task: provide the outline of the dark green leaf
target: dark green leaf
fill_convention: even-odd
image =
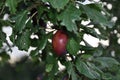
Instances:
[[[39,42],[39,49],[42,50],[44,49],[47,43],[48,38],[47,35],[43,35],[40,41]]]
[[[76,67],[78,71],[82,74],[83,74],[89,78],[94,79],[95,79],[100,75],[98,73],[90,69],[85,62],[84,62],[79,59],[76,61]]]
[[[46,72],[50,72],[52,70],[53,66],[53,64],[46,64]]]
[[[81,58],[85,60],[91,59],[93,56],[89,54],[84,54],[80,56],[82,57]]]
[[[58,10],[62,9],[66,6],[69,1],[70,0],[43,0],[43,1],[47,2],[51,2],[50,3],[53,7],[58,9]]]
[[[10,22],[7,20],[1,20],[0,18],[0,22],[1,26],[12,26]]]
[[[29,30],[25,30],[27,31],[23,32],[23,34],[19,36],[18,37],[16,40],[16,44],[20,49],[24,50],[28,50],[28,49],[30,46],[30,31]]]
[[[67,67],[68,74],[71,76],[72,80],[77,80],[77,76],[74,69],[73,64],[70,62],[68,62]]]
[[[7,6],[8,4],[9,9],[12,14],[15,14],[17,5],[17,0],[6,0]]]
[[[14,31],[10,37],[10,39],[14,44],[15,42],[15,36]]]
[[[58,13],[53,9],[51,10],[49,10],[49,14],[48,15],[50,19],[51,22],[53,23],[57,23],[58,19],[57,20]]]
[[[103,74],[103,71],[101,70],[96,66],[95,65],[95,64],[88,62],[87,61],[87,65],[92,69],[98,72]],[[100,75],[97,76],[100,78]]]
[[[106,38],[102,35],[97,33],[95,29],[96,28],[85,27],[87,26],[81,26],[82,29],[84,29],[83,33],[84,32],[91,35],[92,36],[93,36],[100,39],[104,39]]]
[[[81,49],[79,50],[90,51],[94,51],[96,49],[94,47],[88,46],[82,46],[81,44]]]
[[[44,11],[48,11],[48,9],[46,7],[42,6],[37,8],[38,12],[38,18],[40,19],[42,15],[44,12]]]
[[[18,14],[16,19],[15,30],[21,33],[22,31],[25,27],[27,19],[27,11],[23,11],[22,13]]]
[[[6,39],[6,34],[4,32],[0,31],[0,40],[2,40],[4,42]]]
[[[105,80],[113,80],[112,77],[113,76],[109,73],[106,73],[101,77]]]
[[[31,57],[34,57],[39,54],[39,50],[37,49],[33,50],[32,50],[30,54]]]
[[[50,64],[54,64],[56,61],[55,57],[51,55],[48,54],[46,59],[46,63]]]
[[[75,55],[76,55],[80,48],[79,42],[78,44],[73,38],[69,40],[67,44],[67,50],[70,54]]]
[[[52,33],[53,32],[51,32],[47,34],[43,34],[42,37],[39,42],[39,46],[38,44],[40,50],[43,50],[46,46],[48,39],[51,37]]]
[[[87,15],[90,19],[93,19],[93,21],[101,24],[105,26],[107,26],[111,28],[112,28],[113,25],[110,21],[109,23],[106,17],[107,16],[104,16],[101,12],[96,10],[97,9],[90,8],[89,6],[85,5],[83,6],[82,4],[82,7]]]
[[[55,59],[56,58],[48,54],[47,59],[46,63],[47,61],[46,70],[48,73],[49,71],[49,76],[50,76],[49,80],[53,80],[55,77],[55,73],[59,72],[58,71],[58,63],[57,65],[58,61]]]
[[[76,34],[77,28],[75,21],[78,20],[80,20],[81,11],[74,6],[76,5],[70,4],[69,4],[65,10],[58,16],[58,19],[62,21],[61,24],[62,25],[66,26],[67,30],[72,31],[74,31]]]
[[[102,56],[103,54],[103,48],[101,44],[99,44],[99,45],[96,49],[93,55],[99,57],[97,56]]]
[[[98,62],[104,67],[110,67],[111,66],[112,67],[114,65],[119,65],[119,62],[113,58],[109,57],[99,57],[94,60]]]
[[[25,27],[29,28],[33,27],[31,21],[31,19],[30,19],[26,22]]]

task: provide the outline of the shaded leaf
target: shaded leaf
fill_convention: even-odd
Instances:
[[[54,78],[55,73],[57,73],[58,69],[58,62],[56,58],[52,55],[50,55],[49,52],[46,56],[48,57],[45,57],[46,68],[45,66],[46,73],[47,72],[50,74],[47,76],[50,76],[49,80],[55,79]],[[43,54],[45,54],[44,52]],[[45,80],[47,80],[46,78]]]
[[[109,67],[115,65],[119,65],[119,62],[113,58],[109,57],[99,57],[94,60],[98,62],[104,67]]]
[[[54,56],[48,54],[46,59],[46,63],[51,64],[57,63],[56,62],[56,60]]]
[[[93,20],[95,22],[102,24],[102,25],[107,26],[110,28],[114,27],[113,26],[113,24],[106,19],[108,18],[101,13],[101,12],[96,10],[96,9],[88,7],[90,6],[85,5],[83,6],[82,4],[82,7],[89,18]]]
[[[51,32],[47,34],[43,34],[42,37],[39,42],[39,46],[38,44],[40,50],[43,50],[46,46],[48,39],[51,37],[52,33],[53,32]]]
[[[96,49],[93,55],[93,56],[98,57],[103,55],[103,48],[101,44],[99,44],[99,45]]]
[[[98,68],[100,67],[95,66],[95,64],[88,62],[87,61],[87,65],[92,69],[98,72],[103,74],[103,71]],[[97,76],[100,77],[100,75]]]
[[[27,11],[23,11],[22,13],[18,14],[16,19],[15,30],[19,32],[23,32],[22,31],[25,27],[26,22],[27,18]]]
[[[85,54],[80,56],[82,57],[80,58],[87,60],[92,58],[93,56],[89,54]]]
[[[50,78],[45,80],[53,80],[55,77],[55,75],[58,71],[58,63],[57,65],[58,62],[53,56],[49,55],[48,54],[47,59],[46,63],[47,61],[46,70],[47,71],[50,73],[48,75],[49,77]]]
[[[6,0],[7,6],[8,4],[9,9],[12,14],[15,14],[17,5],[17,0]]]
[[[62,9],[66,6],[69,1],[70,0],[43,0],[43,1],[47,2],[51,2],[50,3],[53,7],[58,9],[58,10]]]
[[[53,64],[46,64],[46,72],[50,72],[52,70],[53,66]]]
[[[10,22],[7,20],[1,20],[0,18],[0,22],[1,26],[0,27],[3,26],[12,26]]]
[[[30,46],[30,32],[31,31],[27,30],[25,32],[16,39],[16,44],[20,49],[24,50],[28,50],[28,49]]]
[[[100,74],[95,71],[90,69],[86,64],[86,63],[78,59],[76,62],[76,67],[78,71],[82,74],[83,74],[89,78],[93,79],[97,79],[99,75]]]
[[[68,62],[67,65],[67,70],[70,77],[71,75],[72,80],[77,80],[77,75],[76,74],[72,63]]]
[[[73,38],[69,40],[67,44],[67,50],[70,54],[75,55],[76,55],[79,50],[80,46],[79,43],[77,43]]]
[[[30,56],[33,57],[34,57],[39,54],[39,52],[38,48],[36,49],[31,51]]]
[[[85,33],[90,34],[90,35],[100,39],[106,39],[104,37],[96,32],[94,28],[84,27],[83,28]]]
[[[75,21],[78,20],[80,20],[81,11],[74,6],[76,5],[70,4],[69,4],[65,10],[58,16],[58,19],[62,21],[61,24],[62,25],[66,26],[67,30],[72,31],[74,31],[76,34],[77,28]]]
[[[45,47],[47,43],[48,38],[47,35],[43,35],[40,41],[39,40],[39,45],[38,45],[40,50],[43,50]]]
[[[2,40],[4,42],[6,39],[6,34],[0,30],[0,40]]]

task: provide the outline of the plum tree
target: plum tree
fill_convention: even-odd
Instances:
[[[64,79],[62,80],[67,80],[67,77],[62,77],[68,74],[70,80],[109,80],[107,79],[116,80],[120,80],[120,52],[120,45],[119,41],[120,37],[120,10],[119,6],[120,0],[98,0],[101,2],[96,2],[96,0],[89,0],[90,3],[84,3],[89,1],[81,0],[1,0],[0,3],[0,80],[35,80],[36,78],[39,80],[43,79],[46,80],[59,80]],[[17,46],[19,50],[26,51],[28,57],[22,60],[22,57],[19,64],[17,61],[14,66],[8,62],[12,61],[9,60],[12,56],[9,55],[14,52],[14,48],[12,48]],[[90,42],[91,42],[89,38],[84,38],[88,35],[94,37],[92,39],[93,43],[96,38],[100,43],[96,46],[91,45]],[[8,28],[6,27],[11,27],[12,33],[8,36],[3,28]],[[103,40],[108,41],[108,45],[102,43]],[[110,7],[114,10],[109,10],[104,8]],[[9,15],[7,19],[5,19],[7,13]],[[19,53],[16,52],[17,57]],[[7,63],[9,66],[4,65]],[[54,34],[55,29],[56,33]],[[33,64],[28,63],[32,62]],[[10,42],[6,41],[9,40]],[[52,44],[51,42],[52,39]],[[17,59],[19,58],[14,58]],[[10,71],[9,69],[10,66]]]

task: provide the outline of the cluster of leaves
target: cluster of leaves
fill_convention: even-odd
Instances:
[[[0,56],[1,60],[0,62],[1,63],[0,73],[5,72],[2,70],[4,65],[5,67],[6,65],[7,64],[3,65],[3,62],[7,62],[9,58],[7,53],[13,46],[17,46],[20,50],[23,50],[28,51],[31,46],[36,48],[34,49],[36,50],[31,51],[28,59],[24,60],[24,62],[15,65],[14,67],[7,65],[10,71],[14,71],[12,75],[8,77],[3,77],[3,74],[0,74],[0,79],[3,80],[9,80],[5,78],[8,78],[12,80],[13,80],[13,75],[15,74],[17,80],[21,79],[24,80],[29,80],[38,79],[34,77],[37,77],[40,73],[42,76],[43,80],[61,80],[64,75],[68,75],[69,80],[93,80],[97,79],[100,80],[105,79],[118,80],[120,79],[118,74],[120,74],[120,70],[118,71],[116,70],[120,67],[118,60],[115,56],[111,56],[111,52],[115,50],[113,50],[114,47],[116,50],[114,51],[120,50],[116,49],[116,45],[118,45],[118,43],[113,41],[111,41],[111,39],[117,41],[116,38],[112,38],[109,36],[114,36],[112,31],[114,31],[114,23],[110,22],[111,17],[108,14],[106,10],[102,7],[102,3],[94,3],[85,5],[84,6],[80,0],[3,0],[0,4],[0,49],[1,47]],[[58,30],[59,29],[65,29],[69,36],[69,40],[66,48],[68,53],[64,56],[60,57],[55,55],[55,53],[52,48],[51,40],[54,32],[54,30]],[[103,46],[105,45],[100,43],[98,47],[94,47],[89,44],[85,39],[84,41],[84,34],[87,34],[95,37],[99,39],[100,40],[110,40],[109,44],[111,45],[107,46]],[[10,39],[14,45],[10,46],[6,39],[6,34],[1,29],[6,26],[11,26],[12,30],[12,36],[11,34]],[[59,70],[59,67],[58,62],[65,66],[65,70]],[[3,20],[3,16],[6,14],[10,14],[7,20]],[[8,45],[9,49],[3,49],[3,43],[6,43]],[[87,21],[90,20],[90,23],[86,25],[81,24],[83,20],[84,21]],[[27,68],[29,63],[30,60],[32,63],[30,69]],[[97,33],[96,29],[98,29],[100,33],[101,34]],[[86,45],[79,44],[82,42],[86,43],[84,44]],[[89,25],[93,25],[93,27],[88,27]],[[23,78],[23,70],[25,74],[26,73]],[[104,16],[101,12],[105,12]],[[39,69],[42,65],[42,70],[41,68],[39,72]],[[52,26],[47,23],[52,23]],[[120,52],[119,51],[114,53],[116,54]],[[117,79],[113,76],[118,76]],[[22,77],[18,76],[22,74]],[[34,74],[33,76],[31,75]]]

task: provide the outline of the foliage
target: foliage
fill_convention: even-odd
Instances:
[[[119,4],[119,0],[105,0],[106,4],[110,2],[113,6],[112,10],[110,10],[103,4],[102,0],[99,2],[94,2],[90,4],[83,5],[83,0],[2,0],[0,3],[0,80],[62,80],[64,76],[68,75],[67,76],[69,80],[120,80],[120,68],[119,70],[120,65],[119,60],[120,62],[120,44],[118,43],[119,37],[120,28],[119,15],[120,11]],[[69,39],[66,48],[68,53],[63,56],[57,56],[53,50],[51,41],[55,31],[61,29],[67,32]],[[12,64],[9,62],[12,51],[14,46],[17,46],[20,50],[29,51],[30,47],[34,47],[34,50],[30,51],[29,55],[19,61]],[[106,45],[101,43],[96,47],[91,46],[88,41],[84,39],[84,34],[90,35],[100,40],[108,40],[110,45]],[[4,33],[3,28],[9,26],[12,28],[12,35],[8,36]],[[111,21],[114,16],[118,17],[118,21]],[[83,21],[91,21],[86,25],[82,24]],[[6,19],[3,19],[6,13],[10,16]],[[7,41],[7,37],[11,39],[12,45]],[[58,63],[62,64],[65,68],[62,70]],[[83,41],[85,45],[79,44]],[[98,29],[99,33],[95,30]],[[94,27],[88,27],[92,25]]]

